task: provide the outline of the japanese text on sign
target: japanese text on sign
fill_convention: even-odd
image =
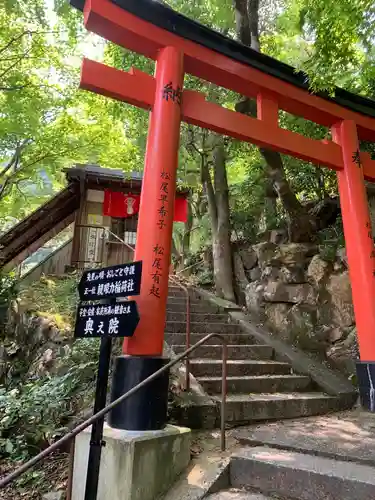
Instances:
[[[90,294],[96,294],[100,299],[100,296],[105,296],[130,292],[134,292],[134,279],[118,281],[114,283],[102,283],[97,286],[90,287],[86,287],[84,291],[84,295],[86,296]]]
[[[116,315],[131,314],[131,309],[130,305],[122,304],[117,304],[115,305],[101,306],[83,307],[79,309],[79,317],[94,316]]]
[[[88,271],[84,273],[78,287],[81,300],[98,300],[113,297],[125,297],[131,295],[137,295],[140,293],[142,262],[136,262],[107,268]]]
[[[108,278],[120,277],[127,276],[131,276],[135,274],[135,265],[131,265],[126,267],[115,269],[102,270],[90,272],[88,272],[87,277],[87,281],[93,281],[102,280]]]
[[[114,317],[109,319],[108,325],[106,329],[103,321],[98,322],[96,326],[96,334],[104,336],[107,332],[108,335],[119,335],[119,319],[116,317]],[[94,333],[95,322],[94,322],[93,318],[89,317],[86,321],[84,329],[84,334],[87,336],[93,335]]]
[[[114,336],[121,337],[132,336],[139,321],[139,316],[136,303],[135,301],[128,301],[128,302],[105,305],[83,306],[78,307],[75,330],[75,337],[97,337]]]

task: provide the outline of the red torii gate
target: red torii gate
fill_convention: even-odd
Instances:
[[[139,357],[162,356],[173,216],[172,211],[175,189],[180,127],[180,120],[333,169],[337,172],[358,339],[362,365],[369,377],[375,367],[375,283],[374,248],[364,179],[375,181],[375,163],[368,154],[359,152],[359,139],[375,141],[375,113],[370,116],[341,105],[334,100],[311,94],[305,89],[266,73],[207,45],[177,34],[174,25],[164,29],[128,11],[134,9],[169,9],[154,2],[123,0],[86,0],[84,7],[84,21],[87,29],[121,46],[155,60],[157,64],[154,78],[136,69],[124,72],[87,59],[83,61],[80,87],[151,111],[139,219],[135,259],[143,261],[142,289],[138,301],[141,320],[134,337],[125,340],[123,353]],[[252,118],[207,101],[202,93],[182,89],[185,72],[257,100],[257,118]],[[278,109],[286,111],[330,128],[333,140],[318,141],[278,127]],[[226,38],[189,20],[193,29],[198,29],[224,43]],[[82,0],[71,0],[74,5],[82,7]],[[361,106],[370,105],[371,101],[362,98]],[[373,387],[370,380],[365,385]],[[175,13],[179,19],[187,19]]]

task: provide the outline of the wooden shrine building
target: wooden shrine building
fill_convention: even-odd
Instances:
[[[98,267],[117,264],[132,260],[137,237],[138,214],[142,187],[142,173],[136,172],[127,174],[120,170],[108,169],[95,165],[76,165],[66,171],[67,186],[46,203],[0,237],[0,267],[9,270],[19,265],[28,257],[70,225],[73,229],[73,237],[65,244],[41,262],[38,274],[62,274],[66,269]],[[175,221],[185,221],[187,208],[187,190],[177,189],[175,205]]]

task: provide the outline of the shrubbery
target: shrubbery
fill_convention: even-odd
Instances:
[[[85,339],[74,342],[70,351],[65,357],[61,358],[60,363],[63,368],[63,373],[53,376],[47,376],[18,385],[9,390],[0,387],[0,427],[1,431],[0,444],[0,454],[14,460],[24,460],[35,454],[52,443],[57,436],[66,432],[66,427],[85,405],[90,406],[92,401],[94,384],[97,370],[98,350],[98,339]]]

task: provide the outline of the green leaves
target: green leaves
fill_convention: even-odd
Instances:
[[[279,20],[279,25],[286,36],[297,36],[302,50],[303,57],[299,58],[298,65],[309,74],[312,90],[332,92],[335,85],[347,88],[356,92],[364,92],[363,84],[368,80],[369,65],[374,68],[373,38],[375,33],[375,3],[371,0],[341,0],[340,2],[333,0],[289,0],[287,8]],[[370,70],[371,80],[374,72]]]
[[[111,113],[112,101],[78,89],[80,67],[84,48],[80,43],[84,32],[82,18],[63,1],[55,1],[55,12],[50,2],[39,0],[12,2],[7,0],[6,9],[0,12],[0,135],[0,217],[16,216],[18,220],[42,202],[55,191],[61,188],[65,181],[63,169],[75,163],[99,163],[106,167],[130,170],[140,163],[136,149],[127,138],[124,123],[125,116],[123,112],[116,116]]]
[[[94,339],[78,341],[73,344],[71,352],[62,359],[61,363],[64,367],[64,373],[59,375],[47,376],[25,383],[11,390],[6,390],[0,387],[0,425],[1,429],[0,444],[0,453],[4,454],[13,460],[24,460],[39,450],[50,444],[75,412],[92,394],[97,367],[98,342]]]

